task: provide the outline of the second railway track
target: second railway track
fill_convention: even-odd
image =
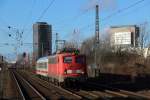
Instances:
[[[33,74],[30,73],[30,74],[23,71],[22,71],[18,73],[19,77],[26,78],[24,79],[30,83],[28,84],[34,85],[32,86],[36,88],[34,89],[38,89],[41,94],[47,99],[65,99],[76,99],[74,100],[81,99],[86,99],[91,100],[95,99],[108,100],[150,100],[150,98],[148,96],[142,95],[132,92],[123,90],[115,89],[108,87],[105,86],[105,87],[98,85],[94,84],[96,83],[90,83],[92,84],[87,83],[89,87],[93,86],[91,87],[101,88],[101,90],[90,90],[82,89],[76,90],[69,88],[62,88],[51,83],[47,81],[45,81],[37,77]],[[104,88],[106,89],[102,89],[102,87]]]
[[[45,96],[46,100],[57,99],[66,99],[64,100],[69,99],[69,100],[72,99],[76,100],[78,99],[82,99],[82,97],[76,94],[70,92],[66,90],[65,90],[53,85],[54,84],[49,84],[40,79],[36,77],[28,76],[27,74],[23,73],[18,73],[18,75],[25,79],[25,80],[29,82],[29,84],[30,84],[38,90],[39,92],[40,93]]]
[[[13,75],[15,79],[20,93],[22,98],[22,100],[35,100],[33,99],[40,100],[47,100],[47,98],[42,95],[38,90],[27,81],[22,77],[15,72],[12,72]]]
[[[77,91],[69,88],[63,88],[56,86],[53,84],[51,84],[51,83],[38,78],[33,75],[30,75],[34,80],[38,82],[38,84],[42,85],[44,87],[48,88],[48,87],[50,84],[52,89],[52,87],[56,87],[54,88],[60,91],[58,92],[62,91],[63,92],[62,96],[63,95],[65,94],[63,93],[68,93],[75,96],[79,98],[77,99],[95,99],[108,100],[117,99],[115,100],[120,100],[120,98],[123,100],[128,100],[130,98],[129,95],[125,94],[126,93],[122,93],[115,91],[108,90],[102,91],[96,91],[98,90],[94,91],[82,90],[82,89]],[[27,77],[27,72],[26,75]],[[137,100],[139,99],[134,99]]]
[[[145,95],[138,93],[130,91],[124,90],[119,89],[115,88],[100,84],[92,83],[90,83],[89,81],[88,86],[92,87],[91,86],[95,88],[99,88],[99,89],[103,88],[106,93],[108,93],[120,96],[128,98],[131,98],[135,100],[150,100],[150,96]]]

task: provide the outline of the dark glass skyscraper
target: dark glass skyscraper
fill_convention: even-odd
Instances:
[[[46,56],[49,54],[51,54],[52,50],[52,26],[47,24],[46,22],[35,22],[37,23],[33,24],[33,51],[34,59],[36,60],[41,57]]]

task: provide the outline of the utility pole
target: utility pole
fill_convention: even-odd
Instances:
[[[99,44],[99,5],[96,5],[96,14],[95,27],[95,38],[96,42],[94,43]]]
[[[97,48],[99,45],[99,5],[96,5],[96,9],[95,7],[96,12],[95,23],[95,45],[94,43],[95,47],[95,53],[94,57],[95,67],[95,76],[99,76],[97,74],[97,69],[99,66],[97,63]]]
[[[96,5],[96,12],[95,25],[95,59],[94,57],[95,62],[95,66],[97,66],[97,61],[96,63],[97,58],[96,54],[97,56],[96,52],[97,53],[96,51],[99,43],[99,5]]]
[[[56,42],[55,40],[56,48],[56,53],[58,49],[58,33],[56,33]]]

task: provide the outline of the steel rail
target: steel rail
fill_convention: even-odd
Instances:
[[[17,79],[16,78],[16,77],[13,72],[11,72],[14,79],[17,85],[19,91],[23,100],[26,100],[24,95],[19,84]]]
[[[42,100],[48,100],[39,92],[38,91],[38,90],[33,87],[29,82],[25,80],[22,76],[17,73],[15,73],[19,75],[18,76],[31,88]]]

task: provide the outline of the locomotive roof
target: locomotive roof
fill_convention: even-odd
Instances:
[[[84,54],[78,54],[65,52],[63,53],[58,53],[48,56],[48,58],[57,57],[55,56],[59,56],[62,55],[60,56],[72,55],[77,55],[84,56]]]
[[[39,62],[47,62],[48,60],[48,56],[40,58],[37,60],[37,64]]]

